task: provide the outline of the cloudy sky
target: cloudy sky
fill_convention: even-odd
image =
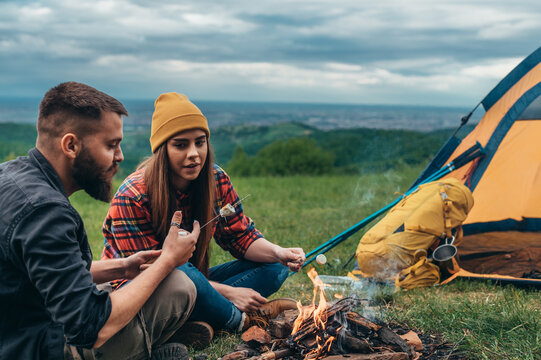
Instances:
[[[152,99],[165,90],[183,92],[193,99],[206,100],[262,101],[473,106],[522,59],[541,45],[541,1],[503,0],[477,1],[399,0],[261,0],[208,1],[204,0],[166,1],[118,0],[113,1],[81,0],[24,1],[0,1],[0,96],[41,97],[48,88],[67,80],[86,82],[121,99],[138,98]]]

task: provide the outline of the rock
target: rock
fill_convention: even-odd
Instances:
[[[266,331],[261,328],[257,326],[252,326],[243,333],[241,337],[244,342],[248,343],[252,343],[254,342],[261,345],[264,344],[268,344],[272,341],[271,337]]]

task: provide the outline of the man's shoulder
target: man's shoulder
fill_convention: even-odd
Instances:
[[[41,171],[31,164],[23,159],[18,159],[0,166],[0,187],[2,191],[0,197],[0,233],[1,245],[4,255],[8,254],[7,248],[17,231],[17,227],[28,222],[44,224],[47,229],[58,217],[65,217],[78,226],[83,225],[78,213],[71,205],[66,195],[51,185]]]
[[[29,161],[28,157],[21,157],[1,165],[0,170],[0,188],[2,188],[2,196],[0,196],[0,209],[13,208],[21,209],[24,206],[30,206],[35,208],[48,205],[58,205],[70,208],[71,207],[67,196],[52,186],[42,171]]]

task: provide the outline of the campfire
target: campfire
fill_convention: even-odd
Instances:
[[[271,320],[268,327],[268,331],[260,327],[253,326],[242,335],[245,344],[236,347],[235,351],[222,357],[222,360],[240,360],[244,359],[257,360],[274,360],[278,359],[291,360],[313,360],[324,359],[328,360],[345,359],[355,360],[368,359],[404,360],[417,359],[421,355],[415,351],[422,350],[422,345],[416,333],[410,331],[408,334],[400,336],[383,323],[371,321],[354,311],[361,307],[361,300],[353,297],[346,297],[333,302],[327,299],[324,290],[326,286],[317,275],[316,269],[312,269],[307,273],[314,284],[314,293],[311,305],[304,306],[298,301],[298,310],[286,310],[276,318]]]

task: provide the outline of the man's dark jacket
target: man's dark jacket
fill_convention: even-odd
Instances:
[[[0,360],[25,359],[62,359],[64,343],[90,348],[95,342],[99,331],[110,315],[111,303],[107,293],[96,289],[89,271],[92,257],[82,219],[72,206],[57,174],[51,165],[37,149],[31,149],[29,155],[0,165]]]

